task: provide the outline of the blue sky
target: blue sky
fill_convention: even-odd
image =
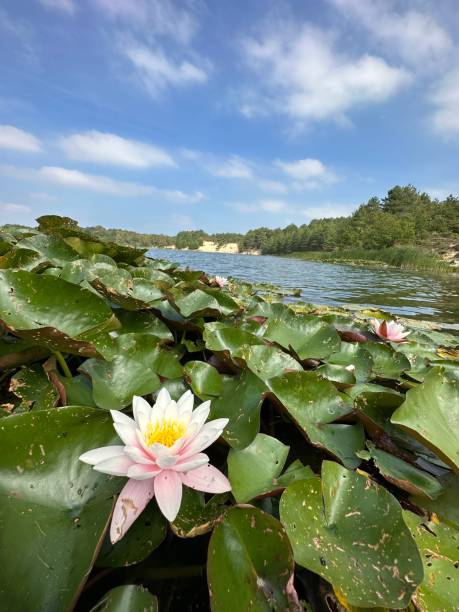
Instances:
[[[0,223],[30,223],[40,214],[63,214],[78,219],[80,223],[172,234],[180,230],[202,228],[210,232],[243,231],[260,226],[277,227],[321,217],[346,215],[373,195],[383,196],[392,185],[412,183],[440,198],[459,191],[459,5],[457,0],[231,0],[2,0],[0,8]]]

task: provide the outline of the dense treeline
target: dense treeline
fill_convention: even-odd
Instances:
[[[415,187],[410,185],[404,187],[396,186],[381,200],[375,197],[359,207],[350,217],[319,219],[300,226],[292,224],[282,229],[259,228],[248,232],[244,237],[240,245],[243,250],[258,249],[267,254],[281,254],[304,251],[332,251],[352,248],[381,249],[396,245],[417,244],[424,243],[434,235],[459,237],[459,199],[452,196],[443,201],[433,200],[426,194],[418,192]]]
[[[299,226],[293,224],[281,229],[258,228],[243,234],[229,232],[225,233],[209,234],[202,230],[181,231],[175,236],[141,233],[119,229],[107,229],[101,226],[85,228],[98,238],[142,248],[175,246],[180,249],[198,249],[206,239],[220,244],[237,243],[240,251],[258,250],[265,254],[286,254],[294,252],[328,252],[352,249],[384,249],[398,245],[413,245],[430,243],[437,237],[450,237],[454,240],[459,240],[459,199],[451,195],[443,201],[432,199],[428,194],[419,192],[414,186],[402,186],[391,188],[384,199],[372,197],[349,217],[317,219]]]

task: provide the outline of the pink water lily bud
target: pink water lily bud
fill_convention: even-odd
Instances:
[[[167,390],[162,387],[152,408],[144,398],[133,396],[133,419],[119,411],[111,410],[115,429],[123,444],[98,448],[82,454],[78,459],[93,466],[94,470],[108,474],[125,477],[129,479],[118,497],[111,522],[110,537],[113,544],[121,539],[149,502],[155,496],[160,510],[169,521],[174,521],[180,509],[183,485],[201,491],[212,493],[221,493],[231,490],[230,482],[218,469],[209,464],[209,458],[203,451],[219,438],[228,422],[228,418],[221,418],[206,423],[210,409],[210,401],[203,402],[193,411],[194,395],[188,390],[176,401],[172,400]]]
[[[218,275],[212,279],[212,283],[222,288],[223,287],[227,285],[228,285],[229,282],[227,278],[222,276],[218,276]]]
[[[375,332],[380,338],[394,342],[403,342],[407,335],[412,332],[406,332],[404,326],[393,321],[388,322],[384,321],[381,322],[375,319],[372,322]]]

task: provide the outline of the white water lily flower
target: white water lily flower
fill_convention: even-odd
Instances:
[[[229,282],[227,278],[222,276],[218,276],[218,275],[213,279],[215,284],[219,286],[221,288],[227,285],[228,285]]]
[[[133,419],[119,411],[111,410],[115,430],[125,445],[101,447],[80,455],[80,460],[94,466],[94,470],[113,475],[129,477],[128,481],[122,490],[116,503],[111,524],[110,535],[112,543],[119,541],[142,512],[151,498],[155,495],[160,510],[169,521],[173,521],[177,516],[181,503],[183,485],[201,491],[212,493],[220,493],[232,490],[229,481],[218,469],[209,464],[209,458],[202,451],[218,439],[229,420],[225,417],[205,423],[210,411],[210,401],[205,401],[193,411],[194,397],[190,390],[184,393],[177,402],[172,400],[167,389],[162,388],[152,408],[145,399],[137,396],[133,398]]]

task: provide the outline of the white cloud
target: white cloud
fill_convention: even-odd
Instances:
[[[100,10],[105,17],[115,20],[119,23],[144,32],[150,37],[167,36],[184,45],[188,44],[198,29],[198,21],[192,13],[184,8],[183,3],[179,6],[171,0],[92,0],[94,6]]]
[[[167,152],[155,146],[138,141],[125,139],[117,135],[93,130],[62,138],[59,143],[67,156],[71,159],[136,168],[163,167],[173,167],[177,165]]]
[[[73,0],[39,0],[39,3],[43,6],[48,9],[53,9],[72,15],[75,13],[76,7]]]
[[[194,228],[195,224],[193,220],[190,216],[184,215],[175,214],[171,216],[176,227],[180,230],[189,230]]]
[[[430,99],[434,107],[434,111],[432,117],[432,126],[434,131],[446,139],[450,139],[459,138],[459,69],[449,72],[435,87],[435,90]]]
[[[10,125],[0,125],[0,148],[33,153],[40,152],[42,149],[40,141],[32,134],[19,129]]]
[[[226,157],[221,157],[188,149],[181,149],[182,156],[186,159],[194,162],[203,168],[212,175],[218,177],[234,179],[253,179],[253,171],[252,164],[246,160],[236,155],[230,155]]]
[[[410,75],[404,68],[390,66],[382,58],[366,54],[355,58],[337,50],[332,36],[320,29],[307,24],[299,25],[285,22],[276,24],[259,38],[249,38],[242,42],[242,49],[247,65],[259,77],[259,91],[255,94],[250,86],[241,104],[246,115],[255,115],[256,111],[286,114],[298,120],[322,120],[326,119],[343,120],[345,113],[354,107],[383,102],[391,97],[410,81]],[[248,108],[246,99],[251,102]]]
[[[421,190],[429,194],[433,198],[441,201],[446,199],[448,196],[452,195],[459,198],[459,183],[450,183],[443,186],[433,187],[428,187]]]
[[[335,174],[329,169],[318,159],[307,158],[290,162],[286,162],[279,160],[275,161],[275,165],[291,178],[295,179],[294,188],[298,190],[317,188],[325,184],[336,182],[337,178]]]
[[[438,23],[433,15],[426,11],[422,12],[411,8],[405,12],[398,10],[393,0],[374,0],[367,2],[360,0],[329,0],[333,6],[340,10],[347,17],[355,20],[370,32],[373,39],[382,43],[388,53],[399,55],[403,60],[419,69],[433,68],[447,56],[453,47],[451,38],[447,31]]]
[[[206,82],[208,77],[207,73],[204,69],[197,66],[187,60],[177,60],[167,56],[165,52],[158,46],[154,49],[135,42],[130,41],[122,45],[122,51],[124,55],[130,62],[134,68],[136,76],[142,85],[152,97],[157,97],[166,90],[169,86],[177,86],[182,87]]]
[[[291,211],[290,205],[283,201],[277,200],[263,200],[258,202],[249,204],[249,203],[238,202],[228,203],[227,206],[239,212],[249,214],[263,212],[274,214],[285,213],[283,212]]]
[[[136,197],[153,196],[177,203],[195,203],[203,200],[205,196],[202,192],[187,193],[177,190],[162,189],[149,185],[145,185],[140,183],[120,181],[104,176],[85,173],[78,170],[64,168],[60,167],[44,166],[37,170],[29,168],[20,168],[12,166],[1,166],[0,172],[20,180],[38,180],[66,187],[86,190],[115,196],[128,197]]]
[[[257,181],[257,186],[262,190],[267,192],[276,193],[280,194],[289,192],[286,185],[279,181],[261,179]]]
[[[0,210],[1,212],[24,213],[31,213],[32,209],[26,205],[14,203],[4,202],[6,203],[0,202]]]

